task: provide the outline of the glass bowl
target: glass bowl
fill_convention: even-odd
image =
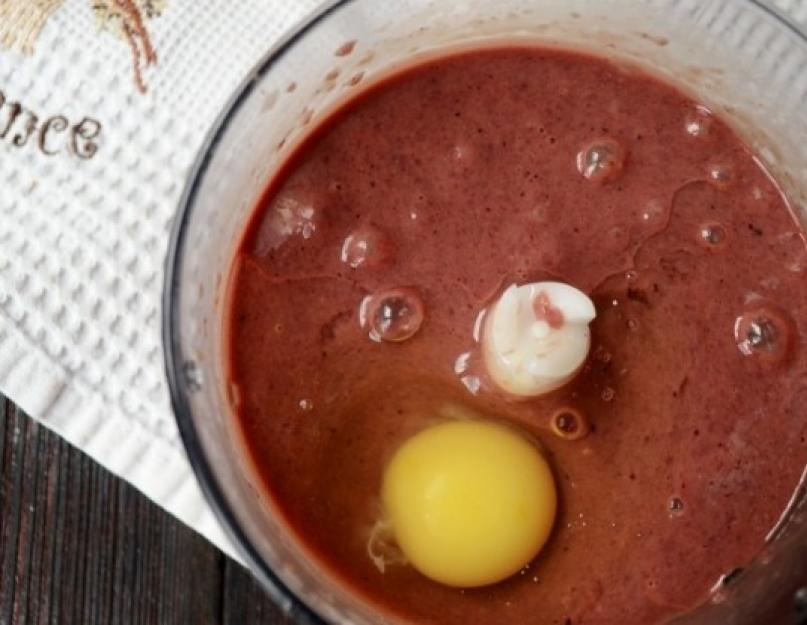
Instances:
[[[268,52],[230,100],[206,140],[190,177],[176,218],[167,258],[163,311],[166,367],[176,418],[189,458],[208,500],[248,567],[294,623],[310,624],[327,622],[378,625],[395,622],[323,572],[287,531],[275,513],[244,453],[229,405],[227,384],[222,371],[222,309],[231,258],[247,219],[265,185],[307,130],[348,96],[397,67],[441,51],[501,41],[531,41],[581,49],[635,63],[679,85],[732,123],[781,182],[802,219],[807,183],[807,39],[801,30],[769,6],[752,0],[470,0],[449,3],[432,0],[341,0],[326,4]],[[760,556],[742,572],[718,579],[711,597],[700,609],[672,620],[678,625],[796,623],[807,606],[807,503],[803,484],[795,494],[786,518],[773,530]]]

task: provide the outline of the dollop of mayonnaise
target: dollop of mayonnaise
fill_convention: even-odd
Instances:
[[[557,282],[538,282],[519,286],[514,284],[507,288],[489,311],[485,320],[482,343],[486,369],[493,381],[505,392],[522,397],[532,397],[544,394],[561,387],[574,377],[587,358],[591,342],[589,324],[597,316],[594,304],[586,294],[568,284]]]

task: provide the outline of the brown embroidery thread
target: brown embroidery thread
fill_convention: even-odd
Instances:
[[[142,45],[145,62],[147,66],[157,63],[157,56],[150,39],[148,32],[144,26],[142,17],[137,8],[131,0],[116,0],[117,4],[124,10],[130,19],[124,22],[124,30],[129,44],[133,51],[133,58],[136,83],[142,92],[146,92],[146,87],[142,77],[142,70],[140,66],[140,57],[138,43],[139,40]]]
[[[0,90],[0,141],[5,141],[8,137],[8,144],[18,148],[23,148],[28,144],[32,137],[36,136],[34,145],[46,156],[53,156],[63,152],[71,152],[80,159],[87,160],[95,156],[99,148],[99,141],[102,131],[102,123],[92,118],[86,117],[76,124],[71,125],[67,117],[60,115],[47,118],[40,123],[40,117],[21,103],[7,101],[4,93]],[[69,130],[71,132],[59,142],[58,137]],[[17,131],[10,135],[13,128]]]
[[[92,7],[102,28],[111,30],[127,41],[131,52],[135,84],[141,93],[145,93],[147,89],[143,75],[144,68],[157,64],[158,58],[149,33],[145,25],[145,20],[160,16],[165,4],[165,0],[93,0]]]
[[[98,145],[93,140],[99,137],[102,129],[100,122],[90,118],[84,118],[81,122],[73,127],[72,135],[72,145],[73,151],[79,158],[86,159],[90,159],[97,153]],[[78,139],[83,139],[83,146],[79,140]]]
[[[47,146],[47,134],[52,130],[59,133],[67,130],[69,123],[66,117],[62,116],[56,116],[45,121],[40,128],[39,137],[39,148],[42,153],[48,156],[51,156],[57,154],[59,150],[50,150]]]
[[[17,102],[10,102],[9,105],[9,112],[8,116],[7,123],[3,129],[0,133],[0,140],[5,139],[9,131],[22,111],[22,106]],[[3,98],[4,102],[6,100]]]
[[[146,21],[160,16],[168,0],[89,0],[89,4],[97,19],[101,28],[112,32],[126,41],[131,52],[135,86],[142,94],[147,91],[143,70],[158,63],[157,53],[146,25]],[[65,0],[0,0],[0,48],[11,49],[18,49],[25,54],[33,54],[36,42],[46,23],[62,6]]]
[[[36,131],[38,123],[38,117],[32,112],[28,111],[28,118],[25,125],[24,134],[17,133],[13,139],[13,144],[18,147],[24,147],[31,136]]]

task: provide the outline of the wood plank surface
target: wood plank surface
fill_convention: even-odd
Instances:
[[[0,625],[288,625],[246,570],[129,486],[0,397]]]
[[[115,477],[82,453],[23,414],[0,395],[0,625],[291,625],[243,567],[237,564],[120,479]],[[785,617],[786,625],[807,625],[807,588],[798,593],[791,617]]]

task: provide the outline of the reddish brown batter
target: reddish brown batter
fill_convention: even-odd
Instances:
[[[807,458],[807,364],[800,343],[807,319],[807,250],[800,230],[778,189],[733,131],[679,91],[641,73],[572,52],[505,47],[444,58],[407,70],[348,103],[297,151],[266,193],[238,251],[231,286],[228,344],[238,419],[268,492],[300,538],[332,572],[378,606],[416,624],[647,625],[702,602],[720,576],[752,560],[785,508]],[[431,421],[448,405],[458,405],[519,424],[540,439],[556,472],[562,507],[550,543],[526,571],[496,586],[464,592],[435,584],[404,565],[377,571],[366,552],[368,534],[378,514],[378,495],[385,462],[402,440]],[[590,362],[574,382],[547,398],[515,403],[483,388],[474,396],[453,371],[457,357],[473,347],[474,318],[507,284],[547,278],[561,279],[590,293],[597,305]],[[423,324],[414,336],[398,343],[372,341],[358,322],[361,302],[379,289],[408,287],[422,299]],[[562,405],[580,411],[592,425],[587,437],[570,441],[553,434],[549,422]]]

